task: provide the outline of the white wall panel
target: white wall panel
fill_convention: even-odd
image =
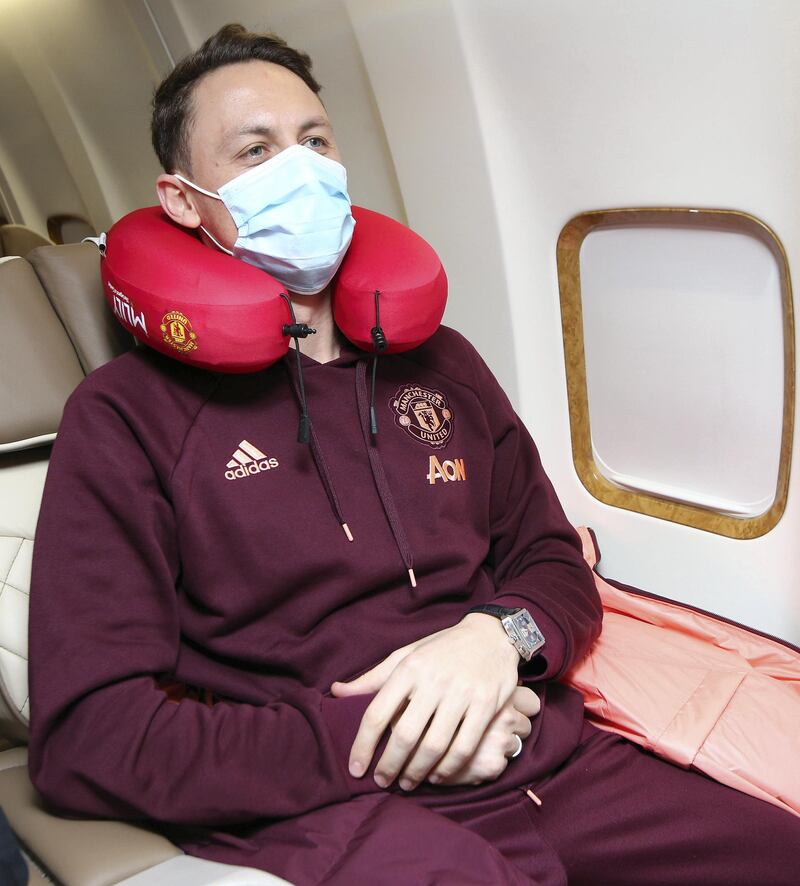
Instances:
[[[496,198],[492,191],[486,140],[487,136],[469,74],[469,47],[462,42],[450,5],[446,0],[345,0],[384,122],[411,227],[428,239],[439,252],[451,283],[445,321],[463,332],[484,355],[513,401],[517,400],[518,388],[514,352],[521,338],[512,334],[504,249],[499,233]]]
[[[710,0],[663,3],[652,0],[576,0],[487,3],[461,0],[451,7],[466,46],[489,163],[514,320],[521,409],[542,449],[543,457],[571,517],[598,529],[606,573],[667,596],[675,597],[798,641],[800,637],[800,584],[798,471],[794,471],[787,509],[779,525],[760,539],[737,541],[606,506],[593,499],[579,483],[571,462],[554,248],[560,230],[569,218],[590,209],[654,205],[736,208],[766,220],[785,244],[791,269],[800,267],[800,104],[796,98],[800,84],[800,7],[790,0]]]

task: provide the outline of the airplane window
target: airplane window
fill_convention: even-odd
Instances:
[[[778,522],[785,506],[791,447],[794,363],[790,281],[785,256],[777,237],[757,219],[735,211],[666,210],[621,210],[583,214],[566,225],[559,240],[558,257],[574,462],[582,482],[595,497],[610,504],[733,537],[750,538],[766,533]]]

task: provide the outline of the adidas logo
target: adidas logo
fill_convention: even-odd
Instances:
[[[260,450],[246,440],[242,440],[233,455],[232,459],[226,465],[225,477],[230,480],[242,478],[278,467],[279,463],[276,458],[268,457]]]

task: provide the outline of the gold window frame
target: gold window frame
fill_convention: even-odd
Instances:
[[[737,539],[751,539],[765,534],[778,523],[786,507],[791,463],[795,396],[795,339],[791,282],[785,250],[777,235],[761,220],[743,211],[668,207],[596,210],[573,217],[560,232],[557,245],[557,261],[573,461],[578,477],[591,495],[606,504]],[[580,253],[583,240],[593,231],[603,228],[628,228],[633,226],[698,228],[751,234],[766,245],[776,260],[781,276],[784,376],[783,421],[775,499],[766,513],[751,517],[737,517],[713,509],[678,501],[647,492],[629,490],[614,483],[602,473],[593,456],[587,387],[580,271]]]

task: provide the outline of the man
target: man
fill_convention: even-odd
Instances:
[[[584,723],[581,696],[556,681],[598,636],[601,613],[591,574],[524,427],[482,360],[463,338],[444,327],[415,351],[381,360],[376,386],[381,433],[372,440],[367,419],[367,357],[343,339],[332,320],[329,282],[349,242],[341,158],[307,58],[278,40],[228,25],[178,65],[154,99],[153,142],[166,171],[156,183],[164,211],[207,243],[263,267],[286,283],[298,320],[318,329],[302,346],[302,367],[312,430],[308,445],[296,442],[299,380],[290,360],[250,375],[226,376],[193,369],[141,348],[87,378],[68,403],[54,452],[39,524],[31,601],[31,775],[43,795],[64,813],[152,820],[192,854],[269,869],[296,883],[743,883],[792,881],[798,828],[791,816],[656,759]],[[295,221],[292,178],[326,222],[303,222],[335,245],[298,258],[279,245]],[[435,450],[402,422],[400,403],[415,397],[448,428]],[[429,482],[430,454],[439,452],[466,465],[457,483]],[[234,451],[267,456],[270,470],[240,478],[225,476]],[[520,617],[529,640],[517,650],[499,616]],[[290,228],[263,218],[283,206]],[[305,194],[325,178],[325,196]]]

